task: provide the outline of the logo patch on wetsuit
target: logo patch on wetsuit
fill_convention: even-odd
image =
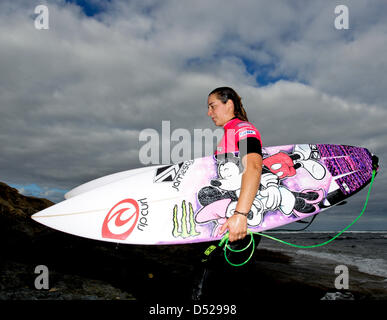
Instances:
[[[240,138],[244,136],[250,134],[254,134],[255,136],[256,132],[253,130],[246,130],[244,131],[243,131],[239,133],[239,138]]]

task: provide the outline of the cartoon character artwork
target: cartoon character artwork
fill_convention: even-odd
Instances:
[[[286,179],[295,176],[298,169],[303,168],[313,179],[320,180],[325,177],[325,168],[318,162],[319,154],[317,149],[312,145],[296,145],[291,153],[281,151],[270,156],[264,157],[260,186],[249,213],[247,222],[249,227],[261,226],[264,221],[266,213],[276,211],[285,216],[289,217],[293,216],[296,218],[315,213],[320,211],[319,203],[323,201],[324,193],[323,189],[307,189],[299,191],[291,190],[282,182]],[[198,201],[201,206],[195,217],[195,221],[199,224],[215,222],[215,226],[212,231],[212,236],[216,236],[220,228],[235,211],[240,192],[241,179],[243,171],[240,157],[232,153],[216,155],[218,178],[211,180],[210,185],[200,189],[197,195]]]
[[[323,179],[326,173],[325,168],[317,161],[320,157],[319,152],[316,145],[295,145],[292,153],[290,154],[281,151],[273,155],[263,158],[263,165],[271,172],[276,175],[281,179],[287,178],[295,175],[298,168],[304,168],[314,179],[319,180]]]

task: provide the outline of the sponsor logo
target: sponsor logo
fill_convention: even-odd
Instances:
[[[167,166],[160,168],[157,169],[156,174],[154,178],[154,182],[156,183],[167,182],[173,182],[173,183],[172,187],[178,191],[179,191],[179,187],[181,183],[181,182],[190,166],[194,163],[194,160],[190,160],[174,165]]]
[[[181,205],[182,211],[180,218],[178,216],[178,207],[176,204],[173,209],[173,229],[172,233],[175,238],[179,237],[186,238],[190,237],[194,237],[200,234],[196,229],[196,224],[194,218],[194,213],[193,208],[191,203],[189,202],[188,214],[185,200],[184,199]]]
[[[140,231],[144,231],[144,228],[148,226],[148,220],[147,216],[149,212],[149,206],[147,200],[147,198],[137,200],[140,202],[141,207],[140,214],[141,212],[141,217],[137,226],[137,229]]]
[[[106,238],[124,240],[129,236],[135,227],[139,218],[139,214],[140,212],[138,203],[133,199],[124,199],[112,207],[106,216],[103,223],[102,230],[102,237]]]
[[[311,153],[310,158],[313,159],[319,159],[321,158],[317,145],[310,145],[311,151]]]
[[[242,122],[238,124],[237,123],[237,127],[242,127],[247,126],[250,124],[247,122]]]
[[[184,163],[181,163],[170,166],[168,166],[162,167],[157,169],[156,174],[154,178],[154,182],[156,183],[165,182],[172,182],[175,178],[180,170],[183,164]]]
[[[253,130],[246,130],[241,132],[240,131],[239,136],[240,138],[249,134],[254,134],[255,136],[256,132]]]

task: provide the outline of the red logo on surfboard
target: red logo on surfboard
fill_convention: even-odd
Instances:
[[[102,228],[102,237],[105,238],[124,240],[129,236],[135,227],[137,223],[139,216],[139,207],[136,201],[132,199],[124,199],[112,207],[107,215],[104,220]]]

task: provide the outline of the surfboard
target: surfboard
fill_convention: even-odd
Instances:
[[[97,240],[130,244],[180,244],[218,240],[223,236],[218,234],[220,228],[234,212],[239,195],[243,168],[238,153],[193,159],[175,164],[151,166],[122,172],[97,179],[76,188],[67,199],[33,215],[34,220],[54,229],[78,236]],[[248,228],[260,232],[273,229],[320,213],[342,202],[365,187],[371,181],[373,166],[373,156],[367,149],[353,146],[326,144],[298,144],[263,148],[263,166],[260,186],[248,216]]]
[[[67,192],[64,196],[65,199],[68,199],[83,193],[97,188],[113,182],[121,180],[128,177],[133,176],[146,171],[149,170],[149,167],[141,167],[143,168],[138,168],[115,173],[105,176],[92,180],[74,188]],[[161,166],[152,166],[152,170]]]

